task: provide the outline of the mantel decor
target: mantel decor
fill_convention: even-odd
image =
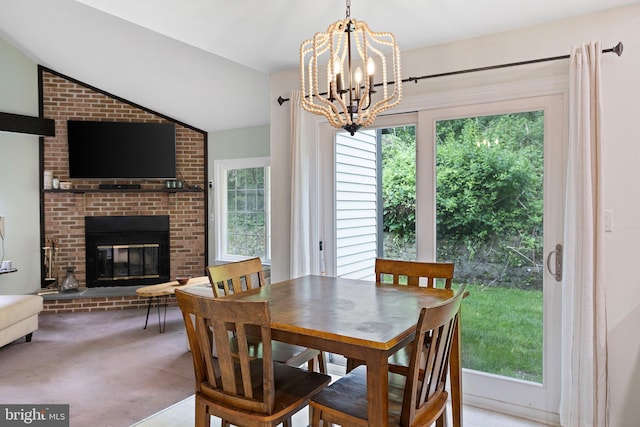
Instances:
[[[365,22],[350,18],[350,0],[346,0],[346,18],[330,25],[325,32],[317,32],[313,38],[303,42],[300,49],[301,104],[304,109],[314,114],[324,116],[333,127],[342,128],[354,135],[359,128],[373,125],[376,115],[397,105],[402,97],[402,82],[400,76],[400,53],[393,34],[386,32],[372,32]],[[375,84],[374,75],[381,75],[382,82]],[[387,81],[391,74],[394,81]]]

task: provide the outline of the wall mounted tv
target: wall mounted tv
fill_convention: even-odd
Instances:
[[[176,179],[176,142],[175,125],[170,123],[141,123],[81,121],[67,120],[69,164],[69,177],[73,179]]]

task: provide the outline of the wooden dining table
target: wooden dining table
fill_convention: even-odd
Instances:
[[[443,301],[453,296],[453,290],[387,284],[342,278],[310,275],[231,295],[225,298],[270,302],[272,338],[275,340],[321,350],[365,361],[367,366],[368,417],[370,426],[387,426],[388,358],[413,340],[417,321],[421,308]],[[459,327],[454,338],[450,366],[453,417],[453,426],[458,427],[462,426]],[[212,296],[211,289],[195,286],[185,291]]]

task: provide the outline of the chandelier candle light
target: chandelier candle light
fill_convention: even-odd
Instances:
[[[346,0],[346,18],[330,25],[325,32],[317,32],[313,38],[302,42],[300,52],[301,104],[305,110],[314,114],[324,116],[333,127],[342,128],[354,135],[359,128],[373,125],[376,115],[397,105],[402,98],[402,82],[400,78],[400,54],[393,35],[387,32],[372,32],[365,22],[350,18],[350,0]],[[375,72],[382,76],[382,83],[374,83]],[[393,81],[388,81],[389,70],[388,65],[393,74]],[[377,95],[376,87],[382,87],[381,95]],[[388,64],[387,55],[391,56],[392,64]],[[326,66],[326,82],[322,77]],[[325,92],[320,92],[320,84]],[[367,74],[363,76],[363,68]],[[389,86],[393,86],[391,93]]]

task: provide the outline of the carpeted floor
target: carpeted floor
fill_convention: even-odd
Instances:
[[[146,310],[130,310],[86,313],[40,314],[39,330],[35,332],[31,344],[22,339],[0,348],[0,403],[7,404],[70,404],[70,427],[126,427],[193,394],[194,390],[192,359],[188,351],[181,313],[177,307],[168,307],[165,333],[159,333],[157,313],[152,310],[147,330],[142,330]]]

